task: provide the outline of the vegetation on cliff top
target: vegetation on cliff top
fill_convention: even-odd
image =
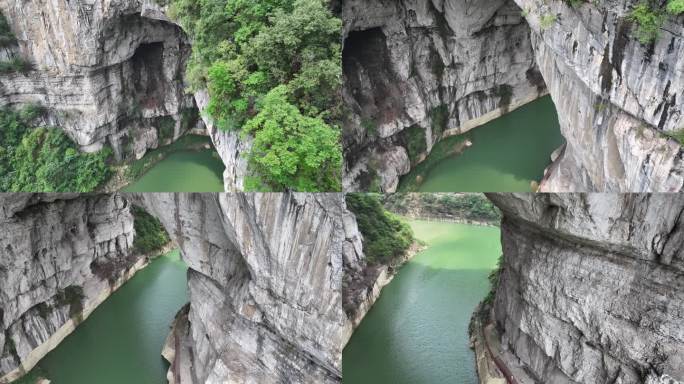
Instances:
[[[193,40],[193,52],[187,71],[191,89],[208,89],[210,97],[207,111],[218,127],[224,130],[240,130],[243,135],[253,136],[255,144],[247,156],[251,169],[259,179],[263,188],[276,190],[291,189],[306,191],[340,190],[342,161],[339,124],[340,109],[339,90],[341,83],[341,20],[333,16],[325,0],[170,0],[170,16],[178,20]]]
[[[347,208],[355,214],[359,229],[363,237],[363,243],[364,253],[369,263],[376,263],[389,264],[392,260],[402,257],[414,241],[414,235],[410,226],[395,215],[384,209],[380,199],[380,195],[374,194],[367,194],[356,193],[346,195]]]
[[[40,107],[29,106],[17,111],[7,108],[0,108],[0,180],[0,190],[7,192],[91,192],[110,176],[107,160],[111,155],[111,150],[107,149],[91,154],[81,153],[61,129],[53,128],[35,127],[35,123],[41,116],[43,111]]]
[[[420,218],[458,219],[480,221],[498,225],[501,219],[501,213],[482,193],[397,193],[384,196],[383,201],[385,207],[391,211],[401,215],[414,216]]]
[[[630,20],[636,23],[637,27],[635,34],[640,43],[645,44],[653,43],[659,36],[660,29],[668,14],[676,16],[684,13],[684,0],[668,0],[663,10],[661,3],[650,0],[643,0],[634,7],[629,16]]]

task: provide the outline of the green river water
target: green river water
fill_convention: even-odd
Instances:
[[[531,192],[531,181],[541,181],[544,169],[550,164],[550,154],[564,143],[561,133],[555,107],[550,97],[546,96],[462,135],[448,138],[438,143],[426,162],[401,180],[400,189],[409,189],[426,192]],[[451,148],[457,143],[466,139],[471,139],[473,146],[465,150],[461,155],[439,158],[446,148]],[[417,188],[414,181],[419,174],[425,179]]]
[[[188,151],[182,151],[171,153],[164,159],[156,164],[139,179],[124,189],[125,192],[220,192],[224,191],[223,179],[222,174],[224,170],[224,166],[220,158],[216,155],[216,151],[212,150]]]
[[[150,265],[138,273],[95,310],[90,317],[86,320],[54,350],[38,363],[40,374],[48,377],[55,384],[165,384],[168,365],[162,358],[160,354],[175,314],[187,301],[186,265],[180,258],[179,251],[175,250],[152,261]]]
[[[438,222],[411,221],[416,237],[428,243],[429,247],[402,267],[391,283],[384,288],[380,297],[356,330],[343,353],[343,383],[348,384],[477,384],[474,356],[469,347],[468,324],[474,308],[489,292],[488,274],[495,266],[501,251],[498,228]]]

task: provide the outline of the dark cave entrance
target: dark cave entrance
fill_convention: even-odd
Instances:
[[[396,77],[391,70],[386,38],[381,28],[372,28],[366,30],[350,32],[344,43],[343,55],[343,72],[347,83],[347,87],[357,104],[356,108],[363,120],[363,124],[370,134],[377,130],[377,125],[396,119],[403,109],[403,96]]]
[[[165,92],[164,65],[164,44],[161,42],[154,42],[140,45],[136,50],[131,60],[133,73],[132,82],[141,107],[144,109],[153,109],[163,104]]]

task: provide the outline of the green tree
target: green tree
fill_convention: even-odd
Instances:
[[[220,130],[238,130],[254,137],[255,146],[248,155],[251,169],[260,183],[274,189],[319,190],[339,190],[341,182],[341,147],[339,136],[341,69],[341,21],[332,15],[326,0],[173,0],[171,13],[193,38],[193,52],[188,68],[188,76],[192,89],[207,88],[210,96],[207,112]],[[279,129],[267,123],[285,117],[273,115],[277,109],[290,117],[286,120],[287,126]],[[303,155],[304,150],[312,152],[307,156]],[[272,108],[264,113],[261,108]],[[314,173],[312,167],[321,167]]]
[[[249,162],[260,175],[263,181],[274,189],[285,189],[289,188],[301,191],[322,191],[339,190],[341,187],[339,183],[342,164],[342,158],[339,148],[339,131],[328,125],[321,119],[302,115],[296,106],[292,105],[288,99],[288,89],[284,86],[278,86],[265,96],[260,106],[260,112],[245,124],[244,132],[254,136],[252,151],[248,155]]]

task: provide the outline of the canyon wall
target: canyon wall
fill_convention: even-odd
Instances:
[[[183,81],[186,61],[191,49],[187,38],[180,28],[168,21],[153,0],[117,0],[104,2],[88,0],[71,1],[65,0],[0,0],[0,10],[6,17],[18,42],[2,50],[1,59],[20,58],[32,63],[32,69],[25,73],[11,73],[0,75],[0,105],[40,104],[47,109],[46,124],[61,127],[82,150],[91,152],[110,145],[118,161],[132,156],[139,158],[150,148],[169,143],[197,124],[197,110],[192,96],[185,94]]]
[[[350,115],[343,132],[346,167],[344,181],[345,190],[379,190],[390,193],[396,190],[399,178],[424,157],[441,138],[466,131],[536,98],[545,91],[544,83],[536,67],[528,27],[521,15],[521,11],[512,0],[343,0],[340,5],[345,37],[343,56],[344,88],[343,93]]]
[[[547,383],[619,383],[668,382],[665,377],[684,382],[684,245],[684,194],[629,195],[583,194],[538,195],[534,194],[498,194],[489,196],[504,213],[501,229],[504,261],[493,306],[493,316],[510,366],[519,365],[537,381]]]
[[[98,196],[20,194],[0,195],[0,304],[0,383],[6,383],[24,374],[67,335],[115,289],[144,265],[146,258],[133,254],[134,222],[127,202],[119,196],[102,195]]]
[[[24,1],[0,0],[0,11],[6,16],[18,43],[0,49],[0,60],[22,58],[32,63],[33,69],[26,73],[0,74],[0,105],[19,106],[38,103],[46,108],[45,124],[62,128],[84,151],[91,152],[108,146],[113,149],[117,160],[142,157],[147,150],[171,143],[192,128],[206,129],[225,165],[224,180],[225,190],[243,190],[243,179],[247,172],[246,159],[241,155],[249,149],[251,142],[234,133],[217,130],[208,116],[199,113],[208,103],[207,91],[199,91],[192,95],[186,93],[185,69],[191,50],[191,43],[182,29],[166,16],[166,9],[154,0],[117,0],[105,2],[86,0]]]
[[[158,217],[181,248],[183,258],[189,266],[188,280],[190,305],[180,316],[169,344],[174,350],[169,376],[171,383],[221,383],[225,382],[266,383],[296,382],[301,383],[336,383],[341,381],[341,356],[344,343],[346,319],[341,306],[342,295],[343,255],[350,251],[346,233],[346,212],[343,195],[339,194],[147,194],[137,195],[135,199]]]
[[[189,305],[178,315],[164,355],[172,356],[169,377],[171,383],[217,383],[230,382],[253,383],[340,383],[342,349],[348,337],[348,321],[342,309],[343,254],[353,252],[354,228],[347,230],[349,215],[342,194],[164,194],[64,195],[8,194],[0,198],[0,216],[2,257],[0,261],[0,347],[0,382],[8,382],[24,374],[46,353],[57,345],[114,290],[146,264],[147,258],[133,253],[134,231],[130,203],[142,205],[160,220],[179,247],[188,266]]]
[[[684,16],[668,16],[654,44],[640,44],[634,36],[637,26],[627,18],[637,0],[577,1],[574,7],[568,1],[516,0],[532,29],[532,42],[537,63],[558,111],[562,133],[568,143],[541,185],[543,191],[654,191],[658,192],[677,191],[684,189],[684,153],[678,142],[663,135],[684,129],[684,96]]]

